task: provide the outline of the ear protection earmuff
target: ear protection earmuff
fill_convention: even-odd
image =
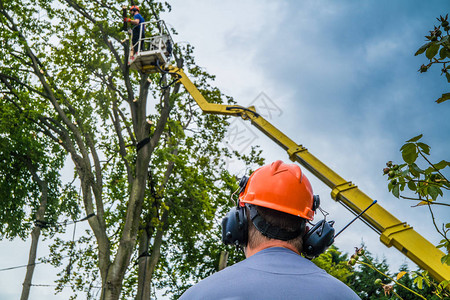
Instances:
[[[237,247],[242,246],[246,246],[248,238],[248,227],[247,216],[245,207],[236,206],[238,207],[233,207],[228,213],[226,217],[222,221],[222,240],[224,244],[229,245],[234,245]]]
[[[314,225],[306,234],[303,240],[303,252],[307,258],[311,259],[319,255],[324,252],[327,248],[333,244],[334,240],[335,229],[333,227],[335,221],[327,221],[324,219]]]
[[[231,209],[226,216],[222,221],[222,240],[224,244],[229,245],[235,245],[236,247],[243,246],[247,245],[248,235],[248,226],[247,215],[245,207],[241,207],[239,204],[235,207],[231,208]],[[238,194],[242,193],[245,189],[249,177],[243,176],[240,181],[239,186]]]
[[[319,208],[320,204],[320,199],[319,195],[313,195],[313,204],[312,209],[315,213],[318,208]]]
[[[243,246],[247,246],[248,236],[248,225],[246,209],[238,204],[236,207],[233,207],[222,221],[222,242],[227,245]],[[303,239],[303,251],[306,257],[311,259],[323,253],[334,241],[334,236],[335,230],[333,227],[335,221],[327,221],[324,219],[315,224],[306,234]],[[305,228],[304,224],[301,226],[302,232],[292,233],[288,233],[282,229],[268,224],[262,217],[257,214],[256,208],[249,206],[251,214],[251,219],[256,228],[265,236],[282,240],[288,240],[296,237],[304,232]],[[241,178],[239,185],[239,194],[244,191],[249,178],[245,176]],[[320,197],[317,195],[313,195],[313,205],[312,210],[315,211],[320,207]]]
[[[245,176],[243,176],[240,181],[239,184],[239,188],[238,195],[244,191],[248,181],[249,177]]]

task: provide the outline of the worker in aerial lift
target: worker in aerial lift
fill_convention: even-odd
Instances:
[[[130,9],[130,13],[133,17],[133,19],[127,18],[125,18],[124,22],[129,22],[134,25],[135,25],[132,30],[132,40],[133,50],[131,56],[133,56],[138,53],[139,49],[139,38],[141,35],[141,41],[140,46],[141,50],[144,46],[143,39],[145,36],[145,25],[143,24],[145,21],[141,14],[140,15],[140,10],[138,6],[133,5]]]
[[[308,236],[315,230],[316,226],[311,229],[306,227],[307,220],[313,220],[314,214],[320,203],[319,197],[314,195],[309,181],[298,165],[277,161],[258,169],[248,178],[244,177],[240,182],[239,201],[237,207],[232,208],[222,223],[222,238],[225,243],[243,246],[246,259],[212,275],[186,291],[180,299],[184,300],[195,299],[243,299],[247,300],[282,299],[360,299],[357,295],[346,285],[321,269],[301,254],[310,243]],[[329,246],[334,240],[334,228],[333,233],[325,243]]]

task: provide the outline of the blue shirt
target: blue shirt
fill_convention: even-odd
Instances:
[[[137,36],[139,36],[139,33],[141,29],[141,25],[142,27],[142,31],[141,35],[144,36],[145,30],[145,25],[142,25],[145,21],[143,17],[138,13],[137,14],[133,16],[135,20],[139,20],[139,24],[135,25],[133,28],[134,34]]]
[[[320,300],[341,299],[360,299],[348,286],[327,273],[305,258],[288,249],[274,247],[265,249],[240,262],[210,276],[189,289],[181,296],[180,300],[212,300],[216,299],[239,300],[308,299]]]
[[[139,20],[139,24],[144,23],[145,21],[143,17],[138,13],[139,14],[134,15],[134,19],[137,20]]]

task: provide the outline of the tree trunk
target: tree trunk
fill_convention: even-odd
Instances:
[[[38,243],[41,229],[37,226],[35,226],[32,231],[31,235],[32,239],[30,249],[27,270],[26,275],[24,280],[22,289],[21,300],[27,300],[29,296],[35,265],[36,256]]]
[[[140,255],[138,259],[139,268],[138,269],[138,291],[136,296],[136,300],[149,300],[151,297],[151,287],[150,289],[151,274],[148,274],[148,268],[150,257],[148,252],[149,248],[149,242],[151,234],[147,229],[142,232],[140,237],[139,246],[139,251]]]
[[[227,251],[222,251],[220,255],[219,263],[218,267],[218,271],[222,270],[227,267],[228,253]]]
[[[102,300],[118,300],[120,296],[124,277],[130,262],[131,257],[135,246],[144,196],[146,185],[146,180],[148,176],[148,167],[150,156],[147,148],[148,144],[139,151],[136,164],[136,177],[133,181],[130,198],[127,207],[127,213],[120,242],[113,263],[109,265],[106,278],[102,280],[104,288],[102,290]]]
[[[155,235],[152,247],[152,252],[150,256],[147,251],[146,256],[141,257],[139,261],[139,272],[138,293],[135,300],[150,300],[151,296],[151,289],[152,277],[161,254],[162,239],[165,231],[167,230],[168,211],[166,210],[161,217],[162,227],[158,229]],[[147,240],[141,240],[147,244],[147,250],[149,247],[149,238],[147,235]],[[146,246],[143,243],[142,246]]]
[[[45,212],[47,204],[48,191],[47,182],[40,179],[35,172],[31,171],[33,174],[34,180],[38,182],[41,191],[41,195],[40,206],[36,214],[36,225],[33,229],[31,235],[32,238],[29,255],[27,270],[23,284],[22,292],[20,300],[27,300],[29,296],[35,266],[37,249],[42,226],[45,224]]]
[[[161,224],[157,229],[153,242],[151,255],[149,254],[150,246],[150,240],[154,233],[155,228],[150,225],[152,217],[147,219],[147,225],[140,237],[139,246],[139,251],[140,255],[138,261],[139,265],[138,276],[138,292],[135,299],[138,300],[151,300],[151,286],[152,276],[160,257],[163,236],[168,227],[167,220],[168,222],[168,210],[164,210],[160,220]],[[168,165],[164,175],[164,180],[158,191],[153,191],[155,198],[160,198],[162,195],[172,173],[174,168],[174,163],[172,160]],[[171,154],[178,155],[178,150],[176,147]]]

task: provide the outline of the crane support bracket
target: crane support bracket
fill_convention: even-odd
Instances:
[[[339,194],[347,190],[357,188],[356,184],[355,186],[351,181],[336,185],[332,190],[331,193],[332,198],[337,201],[338,201],[338,198]]]
[[[389,227],[385,229],[386,230],[382,232],[380,236],[380,239],[386,246],[391,247],[393,242],[394,236],[399,233],[403,231],[412,229],[414,228],[410,226],[405,222],[404,222]]]
[[[297,147],[293,147],[288,149],[287,152],[289,156],[290,160],[295,162],[296,161],[295,156],[298,153],[305,151],[307,151],[307,148],[306,148],[301,145],[297,145]]]

